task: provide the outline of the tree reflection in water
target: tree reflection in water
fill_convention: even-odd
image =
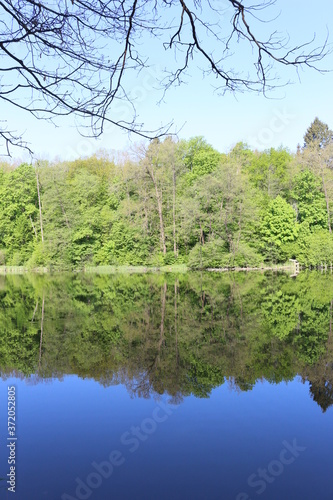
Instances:
[[[0,277],[0,366],[3,379],[13,372],[34,383],[71,374],[95,379],[105,386],[123,383],[132,395],[147,398],[167,393],[178,404],[185,396],[208,397],[212,389],[227,382],[234,390],[249,391],[259,379],[277,383],[294,379],[296,375],[309,382],[311,398],[325,411],[333,404],[333,360],[332,313],[333,281],[330,276],[313,273],[301,273],[295,280],[284,274],[241,273],[235,274],[188,273],[184,274],[107,275],[63,274],[50,276],[30,275]]]

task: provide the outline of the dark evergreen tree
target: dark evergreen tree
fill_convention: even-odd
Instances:
[[[333,141],[333,130],[329,129],[328,125],[324,123],[316,117],[307,130],[304,136],[304,147],[314,146],[318,145],[317,146],[321,148],[326,146]]]

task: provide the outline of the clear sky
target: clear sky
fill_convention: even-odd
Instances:
[[[128,82],[132,92],[137,98],[137,109],[140,120],[144,122],[147,128],[153,128],[173,120],[175,129],[180,130],[179,137],[184,138],[201,135],[219,151],[226,152],[239,141],[247,142],[251,147],[261,149],[283,145],[293,151],[302,140],[307,128],[316,116],[333,128],[333,73],[321,74],[313,70],[307,69],[300,73],[301,83],[293,68],[281,67],[277,69],[282,80],[292,80],[293,83],[273,93],[270,99],[248,92],[243,94],[219,96],[214,93],[213,85],[216,80],[208,78],[203,79],[202,72],[195,67],[202,66],[202,60],[198,57],[193,62],[186,85],[170,90],[161,105],[156,104],[162,94],[156,91],[157,79],[162,73],[164,66],[168,64],[167,53],[165,60],[154,62],[157,56],[152,45],[151,53],[152,67],[133,81]],[[131,142],[140,141],[134,135],[130,141],[127,134],[114,127],[109,127],[99,140],[82,138],[76,128],[74,118],[59,119],[57,129],[51,124],[33,119],[28,115],[1,104],[1,119],[7,119],[9,128],[24,132],[24,139],[29,142],[37,158],[52,159],[56,157],[69,160],[82,156],[89,155],[102,148],[110,150],[126,149]],[[333,0],[319,0],[315,3],[302,0],[276,0],[276,5],[271,9],[272,14],[281,12],[280,17],[272,23],[272,30],[287,31],[290,36],[290,45],[297,45],[309,40],[316,32],[318,43],[323,43],[328,29],[333,44]],[[235,66],[241,66],[246,63],[246,54],[239,52],[235,58]],[[333,70],[333,55],[329,54],[321,67]],[[125,108],[120,106],[114,119],[124,117]],[[24,158],[21,150],[13,150],[13,155]],[[224,0],[219,0],[219,5],[225,8],[229,4]]]

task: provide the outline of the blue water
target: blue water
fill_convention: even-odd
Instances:
[[[276,385],[261,381],[249,392],[236,392],[228,382],[213,391],[208,399],[188,397],[174,405],[167,396],[156,399],[132,398],[123,385],[104,387],[96,381],[66,375],[63,380],[36,382],[11,378],[0,381],[0,477],[5,477],[8,471],[6,442],[7,434],[7,386],[15,385],[17,401],[16,494],[9,492],[1,480],[0,498],[20,500],[137,500],[175,500],[179,499],[200,500],[247,500],[252,499],[289,500],[333,500],[332,466],[333,450],[333,406],[324,413],[309,395],[309,385],[296,378],[291,382]]]

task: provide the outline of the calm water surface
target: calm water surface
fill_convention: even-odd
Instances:
[[[313,273],[301,274],[295,279],[285,275],[259,274],[218,275],[190,273],[186,275],[142,275],[138,276],[74,275],[40,276],[32,275],[0,277],[0,369],[0,498],[23,500],[86,500],[184,499],[195,500],[304,499],[333,500],[332,466],[333,450],[333,277]],[[8,435],[7,420],[8,387],[15,387],[16,409],[15,440]],[[15,444],[15,493],[8,491],[10,443]]]

